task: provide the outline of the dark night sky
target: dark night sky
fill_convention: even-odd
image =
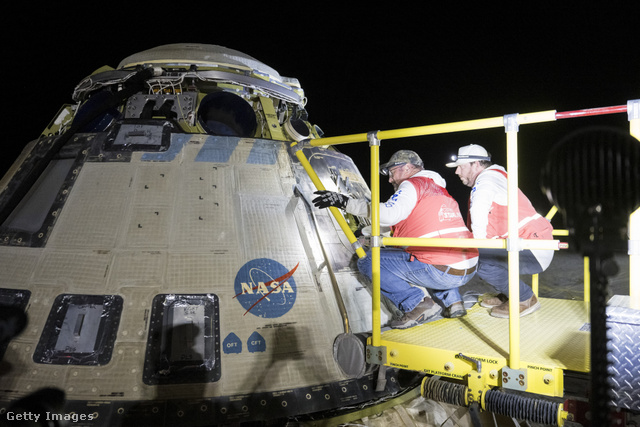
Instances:
[[[4,92],[0,173],[4,172],[26,143],[37,137],[64,103],[70,103],[72,91],[78,82],[102,65],[116,66],[127,55],[163,44],[184,42],[216,44],[242,51],[278,70],[281,75],[298,79],[305,91],[310,121],[320,126],[327,136],[393,129],[548,110],[564,111],[626,104],[627,100],[640,98],[640,39],[638,29],[639,1],[613,1],[572,7],[562,2],[530,2],[531,6],[521,6],[516,3],[490,9],[480,7],[434,6],[429,2],[419,2],[419,7],[406,8],[400,2],[382,8],[349,6],[333,8],[306,3],[279,10],[274,4],[256,9],[245,4],[223,10],[210,6],[205,10],[193,3],[162,8],[156,3],[133,10],[126,4],[81,2],[81,10],[52,3],[33,10],[6,11],[2,16],[3,54],[2,79]],[[520,127],[519,162],[521,188],[545,211],[548,207],[539,187],[539,170],[550,147],[574,129],[597,123],[629,129],[626,113],[588,119],[584,118]],[[461,203],[469,192],[444,164],[458,146],[473,142],[483,144],[493,153],[495,162],[504,164],[506,152],[503,129],[382,142],[382,161],[399,148],[410,148],[420,153],[428,167],[441,173],[448,182],[449,190]],[[367,143],[339,147],[357,159],[368,158]],[[361,172],[369,181],[369,171],[366,161]]]

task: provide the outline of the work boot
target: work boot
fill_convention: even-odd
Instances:
[[[400,319],[391,321],[390,326],[395,329],[404,329],[412,327],[425,322],[433,318],[439,314],[442,308],[431,299],[432,298],[426,297],[411,311],[403,315]]]
[[[531,295],[533,296],[527,300],[520,302],[519,306],[520,312],[520,317],[527,315],[536,311],[540,308],[540,304],[537,299],[535,295]],[[490,315],[494,317],[503,318],[509,318],[509,302],[507,301],[502,304],[491,309]]]
[[[456,302],[451,305],[445,308],[442,315],[447,318],[459,318],[465,316],[467,312],[462,302]]]
[[[500,305],[508,301],[508,297],[501,293],[500,294],[494,295],[489,294],[485,294],[481,296],[481,300],[480,305],[486,308],[492,308]]]

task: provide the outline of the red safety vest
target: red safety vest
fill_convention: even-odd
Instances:
[[[414,186],[417,194],[417,203],[408,217],[392,227],[394,237],[416,237],[473,238],[472,234],[466,226],[459,209],[458,203],[449,194],[446,189],[436,184],[431,178],[421,177],[412,177],[407,180]],[[478,250],[474,248],[414,247],[409,247],[405,249],[423,263],[439,265],[452,265],[478,256]]]
[[[544,239],[549,240],[553,239],[552,234],[553,228],[548,220],[537,213],[529,200],[519,188],[518,191],[518,213],[519,217],[518,232],[520,238],[529,239]],[[495,200],[492,203],[488,220],[486,232],[486,238],[506,238],[508,234],[508,210],[507,205],[498,204]],[[507,179],[507,173],[498,169],[485,169],[488,171],[494,171],[500,173]],[[471,228],[471,219],[469,214],[468,219],[468,224]]]

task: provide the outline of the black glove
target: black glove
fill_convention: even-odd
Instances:
[[[313,204],[318,208],[323,208],[334,207],[342,209],[345,209],[350,198],[337,192],[327,191],[324,190],[313,192],[319,196],[312,200]]]

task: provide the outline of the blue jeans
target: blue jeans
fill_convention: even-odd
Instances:
[[[425,297],[424,292],[420,289],[409,284],[421,286],[430,289],[438,290],[437,295],[446,307],[461,300],[457,288],[465,284],[474,276],[475,272],[464,276],[451,275],[437,269],[431,265],[423,263],[415,259],[411,261],[411,255],[400,248],[381,248],[380,261],[380,281],[381,293],[386,297],[397,307],[406,313],[414,309]],[[366,256],[358,260],[358,268],[360,272],[370,279],[372,278],[371,267],[371,253],[369,250]]]
[[[508,270],[508,252],[502,249],[493,249],[479,248],[479,261],[477,270],[479,277],[507,296],[509,295]],[[541,273],[543,269],[533,254],[530,250],[524,250],[519,253],[519,273],[528,275]],[[533,292],[531,288],[521,280],[519,282],[519,298],[521,302],[531,298]]]

